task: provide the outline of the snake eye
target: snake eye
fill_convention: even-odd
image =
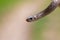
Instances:
[[[33,18],[30,18],[31,21]]]

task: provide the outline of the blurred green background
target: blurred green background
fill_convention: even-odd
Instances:
[[[55,25],[57,25],[56,27],[60,28],[60,25],[59,25],[60,24],[60,8],[58,7],[58,8],[56,8],[56,10],[49,15],[35,22],[34,21],[33,28],[35,28],[35,30],[33,31],[33,38],[34,38],[34,40],[42,40],[44,38],[42,37],[42,33],[44,30],[48,30],[50,25],[51,27]],[[24,0],[0,0],[0,21],[3,16],[5,14],[5,12],[9,12],[13,7],[13,5],[17,3],[20,2],[20,4],[25,1]],[[51,0],[47,0],[44,2],[44,5],[42,5],[42,9],[39,9],[42,10],[45,9],[50,4]],[[56,20],[54,21],[54,20]],[[56,23],[56,22],[58,22]],[[26,0],[27,1],[27,0]],[[29,1],[29,0],[28,0]],[[48,26],[47,26],[48,25]],[[59,26],[58,26],[59,25]],[[59,31],[59,30],[58,31]]]

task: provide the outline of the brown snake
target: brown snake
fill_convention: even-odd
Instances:
[[[48,7],[44,10],[40,12],[39,13],[32,16],[30,16],[25,20],[28,22],[36,21],[37,20],[44,17],[54,11],[60,4],[60,0],[53,0]]]

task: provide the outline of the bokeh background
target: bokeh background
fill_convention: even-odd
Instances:
[[[50,14],[45,17],[34,22],[33,22],[31,26],[32,26],[33,32],[32,32],[32,38],[33,38],[33,40],[60,40],[60,8],[58,7],[55,9],[55,11],[54,11]],[[37,10],[35,10],[35,12],[33,14],[35,13],[35,14],[45,9],[51,3],[51,0],[0,0],[0,28],[2,24],[4,24],[3,19],[4,18],[4,15],[9,14],[10,12],[12,12],[13,8],[15,7],[16,4],[20,4],[20,5],[23,5],[23,3],[27,3],[28,4],[28,3],[31,3],[34,2],[35,3],[36,1],[39,1],[42,2],[39,4],[40,5],[39,8]],[[39,3],[39,2],[38,2]],[[31,5],[31,4],[30,4]],[[8,12],[9,12],[9,13]],[[32,14],[31,15],[32,15]],[[1,28],[0,29],[1,29]]]

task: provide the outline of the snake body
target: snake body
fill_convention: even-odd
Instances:
[[[37,20],[44,17],[52,12],[60,5],[60,1],[58,0],[53,0],[48,7],[44,10],[40,12],[39,13],[32,16],[30,16],[25,20],[28,22],[36,21]]]

